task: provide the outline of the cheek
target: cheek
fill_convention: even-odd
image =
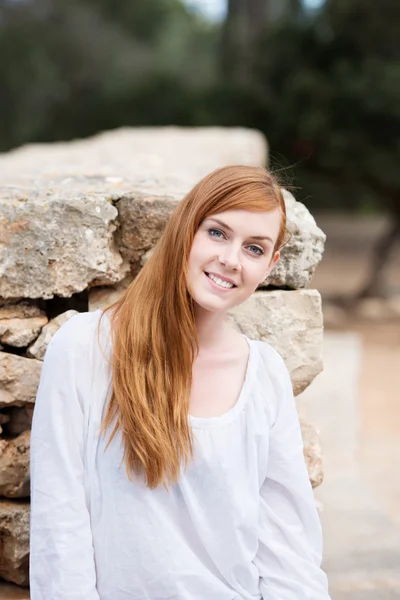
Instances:
[[[256,262],[253,261],[249,264],[247,264],[247,268],[245,268],[245,272],[248,276],[246,278],[249,284],[249,285],[253,285],[257,286],[264,276],[269,267],[270,262],[268,259],[264,261],[264,258]]]
[[[202,245],[195,240],[192,246],[188,262],[188,269],[190,273],[194,274],[198,270],[201,265],[203,261],[203,256]]]
[[[208,260],[209,260],[212,252],[212,249],[209,240],[200,235],[194,238],[191,250],[189,257],[189,266],[193,267],[197,267]]]

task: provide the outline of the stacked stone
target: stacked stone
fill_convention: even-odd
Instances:
[[[138,272],[157,241],[169,216],[183,195],[203,176],[215,168],[228,164],[266,164],[267,150],[265,139],[257,132],[240,129],[163,129],[125,129],[107,133],[82,141],[26,147],[0,156],[0,554],[0,578],[24,586],[28,584],[29,532],[29,463],[30,425],[45,349],[57,329],[76,312],[104,307],[116,299]],[[316,290],[306,288],[323,253],[325,237],[305,207],[284,190],[292,238],[283,250],[281,259],[268,280],[245,304],[231,311],[230,317],[249,338],[267,340],[282,355],[290,371],[295,395],[303,391],[322,369],[322,317],[320,296]],[[318,438],[313,427],[303,423],[304,449],[313,487],[323,481]]]

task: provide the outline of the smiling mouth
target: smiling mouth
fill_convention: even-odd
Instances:
[[[220,288],[225,290],[229,290],[237,287],[237,286],[218,277],[209,273],[205,272],[205,276],[206,275],[208,279],[210,279],[213,284]]]

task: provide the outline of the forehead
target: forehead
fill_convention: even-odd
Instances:
[[[264,212],[257,212],[242,210],[230,210],[212,214],[205,219],[208,222],[214,222],[217,224],[225,225],[233,231],[246,237],[257,236],[255,237],[268,236],[276,239],[279,233],[281,219],[281,215],[279,209],[276,209]]]

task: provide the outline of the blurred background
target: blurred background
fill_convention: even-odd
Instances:
[[[324,258],[311,284],[322,293],[326,326],[325,371],[300,398],[300,404],[320,429],[325,458],[325,483],[317,490],[325,536],[325,568],[330,576],[332,600],[393,600],[400,597],[400,67],[400,2],[396,0],[139,0],[0,0],[0,153],[30,142],[66,140],[121,126],[161,125],[204,126],[244,126],[258,129],[266,135],[270,148],[270,166],[299,201],[305,202],[328,237]]]

